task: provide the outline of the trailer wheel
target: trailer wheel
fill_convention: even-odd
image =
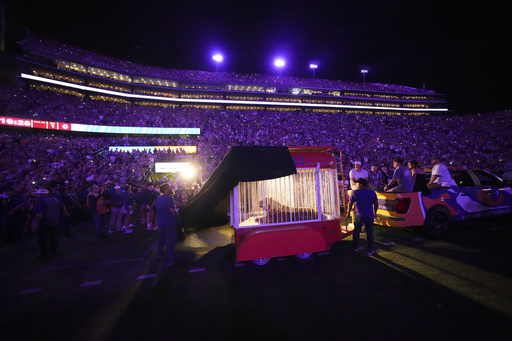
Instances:
[[[251,264],[255,267],[258,268],[262,268],[267,267],[270,263],[272,258],[263,258],[259,259],[251,260]]]
[[[428,234],[437,239],[442,239],[446,237],[449,231],[450,225],[450,217],[447,211],[444,207],[440,207],[431,209],[426,216],[424,226]]]
[[[296,262],[301,263],[305,263],[309,262],[313,259],[315,258],[316,253],[312,252],[308,252],[310,253],[305,253],[294,255],[293,254],[292,259]]]

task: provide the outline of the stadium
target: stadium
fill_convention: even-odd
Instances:
[[[502,339],[510,336],[510,213],[498,191],[508,191],[512,174],[512,111],[510,107],[488,112],[460,111],[449,89],[429,80],[417,69],[445,61],[452,46],[436,45],[448,34],[435,25],[446,16],[450,26],[460,7],[410,5],[428,15],[404,19],[409,10],[386,3],[367,12],[362,1],[341,15],[321,2],[304,5],[312,15],[295,17],[298,10],[272,2],[276,12],[266,13],[248,2],[239,13],[214,1],[194,9],[169,2],[160,12],[140,3],[132,17],[120,15],[133,3],[63,4],[53,11],[41,10],[40,24],[61,32],[84,13],[83,30],[61,35],[20,29],[5,50],[3,25],[0,32],[0,241],[6,308],[0,324],[0,336],[9,339],[184,339],[211,340],[468,339]],[[389,178],[393,159],[416,160],[420,168],[429,168],[433,155],[483,187],[471,192],[492,207],[468,223],[464,216],[441,239],[390,224],[408,226],[400,215],[425,195],[415,190],[396,200],[381,189],[377,209],[390,211],[389,224],[376,226],[375,250],[354,247],[348,205],[351,171],[359,161],[365,171],[376,165],[378,173]],[[275,17],[283,18],[282,34],[292,41],[329,39],[326,50],[349,55],[349,50],[376,69],[362,66],[346,77],[325,72],[329,58],[321,55],[302,72],[283,71],[284,61],[271,71],[251,63],[235,66],[241,50],[231,50],[233,66],[225,67],[216,55],[207,66],[177,58],[162,63],[170,54],[193,60],[197,50],[187,51],[175,41],[195,39],[206,46],[217,26],[233,21],[224,32],[227,41],[243,35],[243,42],[265,49]],[[47,247],[40,224],[41,199],[47,196],[59,199],[59,215]],[[181,214],[179,227],[158,226],[157,197],[173,196],[169,211]],[[470,186],[460,185],[462,190],[443,193],[435,200],[471,206]],[[460,67],[485,53],[469,49],[461,51]],[[414,64],[409,77],[386,78],[410,58],[404,69]],[[477,92],[489,102],[504,96],[498,92],[477,90],[464,96]],[[345,71],[357,62],[349,58],[329,63]],[[483,172],[492,174],[494,188],[476,177]],[[419,205],[416,211],[434,221],[438,218]],[[439,61],[420,57],[427,50],[435,51]],[[465,83],[483,83],[479,75],[468,75]],[[151,36],[140,25],[158,27],[159,33]],[[123,46],[136,41],[137,32],[150,42]],[[154,56],[134,59],[128,51]],[[493,84],[492,88],[507,91],[506,84]],[[165,255],[159,241],[168,237]],[[21,4],[7,6],[25,14]],[[245,27],[252,17],[266,18]],[[296,58],[309,58],[305,47]],[[111,25],[98,25],[98,15]],[[138,29],[129,32],[126,21]],[[133,34],[133,40],[117,38]],[[271,60],[263,52],[256,57]],[[176,227],[176,235],[164,235]]]
[[[3,116],[0,123],[7,140],[13,133],[30,136],[35,132],[54,138],[66,138],[70,144],[78,137],[97,141],[97,147],[88,152],[103,158],[109,147],[122,146],[194,146],[198,152],[185,156],[200,167],[201,179],[205,180],[226,154],[231,145],[286,146],[326,145],[342,151],[344,158],[341,162],[345,171],[358,159],[368,166],[388,164],[395,155],[417,160],[427,166],[429,154],[434,150],[443,155],[450,164],[457,166],[477,166],[501,174],[512,165],[508,146],[510,139],[510,112],[500,112],[489,115],[456,115],[449,110],[443,95],[434,91],[391,84],[360,83],[296,77],[170,69],[146,66],[88,51],[45,38],[34,36],[20,42],[24,54],[16,56],[15,78],[9,80],[18,86],[3,86],[1,107]],[[441,143],[440,136],[449,136],[449,140]],[[151,170],[141,178],[148,179]],[[51,127],[43,121],[54,122]],[[71,148],[62,143],[61,148]]]

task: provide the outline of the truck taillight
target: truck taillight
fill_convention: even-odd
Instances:
[[[411,204],[411,199],[409,198],[400,198],[396,199],[396,212],[400,214],[406,214]]]

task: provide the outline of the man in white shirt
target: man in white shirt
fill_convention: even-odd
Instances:
[[[453,186],[457,186],[457,185],[451,176],[447,167],[443,164],[438,156],[433,156],[431,159],[431,163],[433,166],[431,178],[428,184],[428,188],[431,190],[445,189]]]
[[[356,184],[356,180],[362,178],[366,180],[367,182],[369,181],[368,177],[368,173],[366,170],[362,169],[361,162],[359,161],[355,161],[354,164],[354,169],[350,170],[349,174],[351,189],[354,190],[358,188]]]

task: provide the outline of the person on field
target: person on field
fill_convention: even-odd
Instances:
[[[175,256],[175,246],[177,239],[179,214],[176,210],[174,199],[174,193],[170,185],[165,183],[160,186],[161,195],[156,198],[156,218],[159,229],[159,233],[157,245],[157,252],[156,254],[157,258],[166,258],[166,262],[167,266],[171,266],[176,263]],[[165,257],[163,251],[164,247],[166,247]]]
[[[378,202],[376,193],[372,190],[368,189],[368,182],[362,178],[356,179],[356,189],[350,193],[347,215],[348,217],[353,210],[354,233],[353,234],[353,247],[355,252],[359,251],[359,239],[363,224],[365,225],[367,236],[367,248],[368,255],[374,255],[374,239],[373,228],[374,220],[378,207]]]

